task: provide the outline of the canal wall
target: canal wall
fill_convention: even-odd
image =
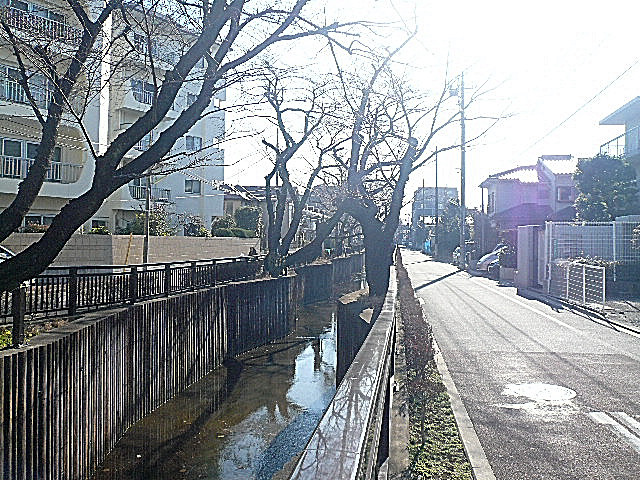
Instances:
[[[225,360],[286,335],[294,327],[297,303],[329,298],[332,294],[326,283],[349,277],[362,268],[362,255],[353,260],[338,260],[335,270],[331,263],[300,267],[298,275],[233,283],[142,303],[105,314],[99,312],[33,338],[27,347],[0,351],[0,478],[14,480],[87,479],[111,448],[131,425],[221,364]]]

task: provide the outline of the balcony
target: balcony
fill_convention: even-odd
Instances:
[[[30,104],[23,88],[15,79],[5,74],[0,74],[0,100],[3,100],[15,103]],[[29,84],[31,92],[37,106],[43,109],[48,108],[52,93],[47,87],[44,78],[40,79],[40,76],[31,78]],[[39,83],[35,83],[35,79],[43,80]]]
[[[45,37],[69,44],[76,45],[80,43],[82,36],[82,30],[70,26],[65,23],[48,18],[8,6],[2,6],[0,9],[0,14],[5,22],[11,27],[27,32],[31,37]]]
[[[151,187],[151,193],[150,200],[153,202],[158,202],[167,203],[171,202],[171,190],[155,187]],[[146,186],[129,184],[129,191],[132,197],[136,200],[145,200],[147,187]]]
[[[45,177],[45,182],[50,182],[66,184],[74,183],[79,179],[82,169],[82,165],[62,163],[63,162],[51,162]],[[33,159],[12,157],[0,156],[0,177],[19,179],[24,179],[34,161]]]
[[[635,127],[628,130],[621,135],[600,146],[600,154],[612,156],[619,156],[627,158],[632,158],[640,154],[640,127]]]

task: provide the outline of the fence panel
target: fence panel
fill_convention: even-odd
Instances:
[[[583,305],[588,306],[596,306],[603,309],[606,298],[606,276],[604,267],[589,265],[577,262],[561,261],[550,264],[549,294],[556,297]]]

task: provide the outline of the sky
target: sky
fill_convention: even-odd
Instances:
[[[539,156],[550,154],[570,154],[578,158],[596,155],[600,145],[624,132],[623,126],[600,126],[599,121],[640,94],[640,51],[637,47],[637,20],[640,16],[640,2],[613,0],[602,2],[563,0],[533,2],[453,0],[447,2],[424,0],[316,0],[325,4],[326,17],[394,22],[399,29],[384,40],[392,47],[403,40],[402,27],[417,28],[417,36],[404,50],[400,60],[417,86],[442,83],[444,68],[452,78],[464,71],[466,92],[482,87],[489,90],[471,113],[475,115],[498,115],[504,117],[484,135],[466,148],[466,193],[468,206],[479,206],[481,202],[480,184],[488,175],[521,165],[534,164]],[[225,169],[225,180],[232,183],[261,184],[269,161],[260,161],[262,150],[257,139],[244,142],[243,148],[229,144],[225,149],[226,164],[234,165]],[[460,188],[460,150],[452,150],[439,156],[439,185]],[[432,187],[435,171],[432,163],[413,173],[406,192],[409,197],[423,182]],[[485,128],[472,123],[467,123],[467,138],[471,138]]]

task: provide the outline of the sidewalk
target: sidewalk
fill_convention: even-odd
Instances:
[[[640,299],[629,299],[617,298],[619,299],[607,300],[605,304],[605,310],[607,319],[625,324],[636,329],[640,329]]]

